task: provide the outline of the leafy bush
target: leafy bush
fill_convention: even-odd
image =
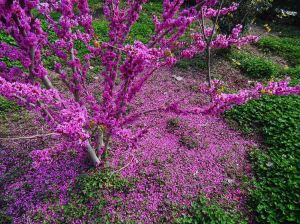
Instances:
[[[243,25],[245,30],[248,30],[251,24],[255,22],[257,15],[262,13],[268,9],[271,5],[272,0],[244,0],[240,1],[230,0],[229,1],[225,1],[225,5],[228,6],[235,2],[239,3],[239,7],[236,12],[235,12],[229,17],[221,17],[219,23],[221,31],[225,33],[229,34],[236,24],[241,24]]]
[[[280,70],[278,65],[274,64],[271,60],[261,57],[254,56],[247,53],[235,52],[233,52],[230,56],[231,59],[234,64],[247,76],[251,78],[260,79],[269,79],[269,78],[278,76]]]
[[[267,49],[271,51],[281,55],[285,58],[293,65],[300,65],[300,38],[283,37],[267,36],[262,38],[261,38],[259,42],[257,44],[260,48]]]
[[[254,150],[250,155],[253,166],[256,176],[256,180],[254,180],[254,189],[251,193],[250,205],[253,211],[257,214],[256,219],[259,223],[300,223],[300,219],[298,212],[300,197],[299,166],[300,160],[299,155],[300,141],[299,143],[300,135],[300,96],[288,96],[282,97],[266,96],[260,100],[252,101],[245,105],[236,107],[225,113],[226,117],[237,122],[243,131],[247,133],[255,131],[262,135],[264,145],[267,146],[267,150]]]
[[[180,218],[176,220],[178,224],[206,224],[204,223],[211,224],[220,224],[218,223],[226,224],[247,223],[247,221],[243,219],[242,219],[240,214],[236,212],[232,213],[227,212],[216,203],[212,203],[207,199],[204,197],[200,197],[196,202],[192,203],[192,205],[189,211],[189,214]]]
[[[271,26],[273,32],[276,32],[277,35],[281,37],[285,37],[296,38],[298,39],[300,35],[300,31],[298,27],[296,26],[279,24],[280,23],[272,23]],[[261,24],[261,25],[265,24],[265,20],[263,24]],[[262,22],[261,20],[260,22]]]

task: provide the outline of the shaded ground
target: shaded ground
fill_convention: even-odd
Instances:
[[[131,219],[147,223],[157,223],[162,220],[172,220],[174,208],[180,211],[184,206],[188,206],[200,194],[215,198],[221,202],[226,207],[233,210],[245,204],[245,193],[241,188],[241,177],[250,174],[250,168],[245,157],[253,142],[246,140],[237,133],[229,129],[222,119],[208,116],[166,114],[154,113],[140,118],[135,125],[148,127],[148,133],[139,143],[140,147],[134,153],[124,151],[120,148],[113,152],[112,163],[119,168],[131,163],[121,171],[123,177],[137,177],[136,187],[131,193],[120,195],[123,200],[123,205],[114,212],[125,219]],[[137,100],[138,110],[146,110],[163,106],[171,101],[180,97],[187,108],[203,103],[206,99],[195,93],[194,88],[203,77],[192,78],[190,74],[181,74],[184,80],[178,81],[171,77],[174,71],[164,70],[157,73],[143,89],[140,96]],[[120,165],[120,156],[126,158]]]

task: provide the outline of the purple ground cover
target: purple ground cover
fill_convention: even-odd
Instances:
[[[139,223],[156,223],[162,220],[170,221],[182,213],[184,206],[188,206],[200,194],[215,198],[225,206],[243,210],[246,195],[242,188],[241,178],[245,175],[251,175],[251,168],[246,159],[247,153],[255,143],[243,137],[236,132],[227,127],[223,119],[219,117],[192,115],[178,115],[171,113],[152,112],[142,116],[133,123],[132,128],[145,127],[148,131],[138,144],[138,148],[133,151],[128,149],[120,142],[114,144],[111,153],[109,161],[112,171],[121,174],[121,176],[130,180],[134,179],[135,186],[128,193],[106,194],[106,200],[108,201],[107,210],[112,216],[112,221],[120,220],[122,221],[133,220]],[[52,151],[48,161],[43,161],[39,164],[19,165],[20,169],[27,170],[21,176],[6,182],[2,188],[8,198],[17,198],[9,204],[8,213],[14,217],[15,223],[33,222],[32,215],[40,210],[46,219],[58,215],[49,209],[56,204],[65,204],[68,200],[67,191],[73,184],[77,176],[87,168],[84,155],[73,152],[71,146],[69,151],[61,151],[59,146],[56,153]],[[165,106],[175,100],[182,100],[183,107],[187,108],[207,102],[206,96],[199,96],[197,90],[200,77],[194,77],[190,74],[180,74],[184,80],[179,81],[173,75],[171,70],[162,70],[154,75],[152,79],[145,85],[130,110],[137,112]],[[14,167],[8,165],[7,159],[12,151],[5,147],[0,155],[1,165],[0,177],[4,179],[6,174]],[[18,161],[10,162],[16,166],[28,157],[15,157]],[[121,199],[117,202],[114,199],[117,195]],[[22,148],[17,149],[22,153]]]

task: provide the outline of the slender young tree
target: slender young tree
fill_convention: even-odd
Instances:
[[[118,138],[127,143],[130,147],[134,147],[135,142],[146,132],[142,129],[134,132],[127,126],[139,115],[126,112],[128,106],[154,72],[163,66],[171,66],[182,57],[191,57],[200,52],[213,48],[225,48],[232,45],[240,46],[256,40],[255,36],[240,37],[241,25],[234,28],[231,35],[216,34],[215,30],[202,26],[202,32],[192,34],[193,43],[181,43],[180,39],[192,24],[207,19],[217,20],[218,16],[226,14],[235,10],[238,5],[233,5],[228,8],[215,8],[216,0],[197,1],[195,5],[183,9],[184,0],[163,0],[163,13],[159,16],[154,16],[155,32],[147,44],[136,41],[130,45],[127,40],[130,30],[138,19],[146,0],[106,0],[103,8],[105,17],[109,23],[108,41],[101,41],[92,26],[92,19],[87,0],[30,0],[0,0],[0,29],[14,40],[10,43],[0,42],[0,58],[7,58],[13,61],[19,61],[21,66],[15,66],[8,64],[4,60],[0,61],[0,94],[10,100],[14,101],[30,110],[38,118],[43,118],[52,133],[58,136],[58,146],[53,147],[53,150],[65,150],[71,142],[76,151],[85,150],[89,155],[93,164],[97,166],[106,160],[111,142]],[[213,101],[207,106],[190,111],[194,113],[217,113],[233,105],[243,103],[252,98],[257,98],[264,92],[282,95],[299,93],[299,87],[288,87],[287,82],[279,83],[272,83],[266,87],[258,86],[253,90],[246,90],[234,95],[219,94],[215,82],[211,82],[209,74],[209,87],[202,87],[203,91],[212,95]],[[57,57],[54,68],[55,74],[46,67],[42,59],[52,55]],[[89,73],[94,72],[93,67],[98,71],[97,78],[91,87],[87,81]],[[161,110],[179,112],[186,112],[175,104]],[[52,154],[50,150],[44,152],[34,153],[47,158]],[[175,50],[182,52],[178,58],[174,55]]]

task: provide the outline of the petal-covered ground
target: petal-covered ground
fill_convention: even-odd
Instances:
[[[113,220],[119,220],[124,221],[133,220],[139,223],[156,223],[169,222],[182,213],[184,207],[189,205],[201,194],[214,198],[227,207],[233,209],[243,209],[245,198],[241,180],[244,175],[251,175],[250,166],[246,159],[247,153],[255,143],[243,137],[228,127],[222,118],[218,117],[191,115],[177,115],[173,113],[149,112],[138,118],[132,125],[132,130],[141,127],[147,128],[147,132],[139,141],[137,150],[128,150],[120,143],[113,146],[109,161],[112,171],[118,173],[123,177],[134,181],[134,187],[127,192],[107,194],[108,206],[107,210],[112,216]],[[5,145],[1,145],[1,164],[0,177],[3,184],[1,189],[7,198],[13,196],[17,198],[13,204],[8,204],[8,211],[15,219],[15,223],[24,223],[29,220],[33,222],[31,214],[37,211],[42,211],[44,216],[51,217],[57,215],[48,209],[54,202],[46,198],[57,198],[60,204],[67,202],[67,191],[72,185],[77,177],[86,167],[83,162],[85,156],[70,152],[64,152],[62,157],[59,150],[49,157],[57,159],[55,161],[49,160],[35,167],[21,166],[22,155],[14,158],[12,149]],[[157,72],[145,85],[130,109],[132,113],[147,111],[165,106],[175,101],[181,101],[182,107],[187,108],[204,104],[209,100],[206,96],[199,95],[198,90],[199,83],[204,80],[202,75],[182,73],[167,69]],[[14,166],[27,171],[13,179],[7,179],[10,171]],[[24,150],[19,143],[15,150],[27,154],[29,150]],[[8,162],[7,157],[17,161]],[[120,200],[114,200],[117,196]],[[28,160],[28,156],[23,159]]]
[[[147,127],[148,132],[141,140],[135,152],[126,152],[123,148],[114,149],[111,163],[116,170],[121,169],[121,174],[125,177],[136,177],[136,187],[131,193],[118,195],[123,199],[123,205],[114,212],[117,216],[121,215],[123,219],[137,220],[141,223],[157,223],[162,220],[172,219],[172,210],[189,205],[200,194],[217,198],[227,206],[235,205],[238,207],[243,205],[244,195],[241,189],[241,176],[250,174],[250,167],[246,159],[247,152],[254,143],[244,138],[234,131],[228,128],[222,118],[208,116],[190,115],[178,115],[171,113],[164,113],[158,112],[144,115],[137,120],[134,126]],[[158,73],[146,84],[135,103],[134,110],[141,111],[148,111],[154,108],[162,107],[175,100],[181,100],[183,107],[188,108],[208,102],[205,96],[201,96],[197,93],[200,77],[192,77],[192,74],[177,74],[175,78],[170,70],[163,70]]]

